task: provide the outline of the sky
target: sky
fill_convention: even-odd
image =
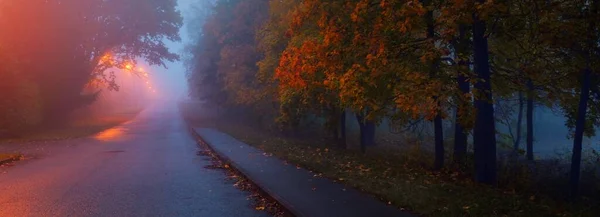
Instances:
[[[163,94],[161,95],[176,98],[187,96],[187,84],[185,74],[185,67],[182,60],[177,62],[166,62],[167,69],[161,66],[152,66],[150,69],[153,83],[157,90]],[[189,22],[189,8],[191,8],[192,3],[199,0],[178,0],[178,7],[184,19],[183,25],[179,32],[182,39],[180,42],[173,42],[165,39],[164,41],[170,51],[181,55],[184,49],[185,44],[189,43],[189,38],[186,29]]]

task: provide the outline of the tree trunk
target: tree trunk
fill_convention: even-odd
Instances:
[[[527,141],[526,147],[526,154],[527,160],[533,160],[533,137],[534,133],[533,128],[533,111],[534,107],[533,100],[534,93],[533,92],[533,83],[531,79],[528,79],[527,84],[528,89],[527,98],[527,119],[527,134],[526,143]]]
[[[444,159],[444,149],[443,132],[441,112],[440,104],[441,103],[437,102],[437,108],[435,112],[434,124],[435,144],[435,152],[434,169],[438,170],[443,167]],[[427,30],[426,34],[428,39],[430,39],[432,43],[435,43],[435,28],[434,24],[433,11],[429,10],[425,16],[425,20],[427,24]],[[439,59],[435,59],[431,61],[430,72],[430,78],[435,80],[437,72],[439,68]],[[438,95],[431,96],[435,100],[433,101],[438,101]],[[428,5],[430,1],[423,1]]]
[[[473,24],[472,28],[473,36],[474,67],[478,79],[474,86],[478,92],[474,104],[477,111],[476,119],[473,133],[476,175],[475,180],[480,183],[490,184],[495,185],[497,177],[496,170],[496,141],[495,134],[494,111],[490,78],[491,78],[489,63],[488,42],[485,36],[486,30],[486,22],[482,21],[474,12],[473,17]],[[485,0],[479,0],[482,4]]]
[[[340,147],[345,149],[347,148],[346,129],[346,111],[347,110],[343,109],[342,110],[340,118],[340,124],[339,129],[340,133],[339,144]]]
[[[326,113],[329,115],[327,125],[331,134],[334,139],[334,141],[339,142],[341,138],[340,134],[340,127],[339,112],[337,109],[331,107],[330,112]]]
[[[577,199],[579,195],[580,168],[581,166],[583,136],[585,129],[585,125],[587,113],[587,106],[589,98],[592,72],[591,65],[592,58],[591,56],[594,49],[597,48],[597,34],[594,30],[596,26],[594,20],[598,15],[598,10],[599,4],[598,0],[592,0],[590,14],[586,19],[590,20],[589,25],[587,44],[589,50],[586,57],[586,68],[581,81],[581,90],[576,120],[575,129],[574,141],[573,145],[570,178],[570,190],[572,199]]]
[[[442,168],[444,163],[444,156],[445,154],[444,149],[443,132],[442,119],[440,114],[439,114],[435,116],[434,121],[435,146],[435,155],[434,170],[438,170]]]
[[[467,145],[468,137],[464,127],[460,122],[461,116],[469,116],[467,107],[470,106],[470,100],[465,99],[465,95],[470,92],[470,85],[468,81],[466,76],[459,71],[464,67],[468,71],[468,62],[461,60],[458,61],[459,70],[457,74],[457,84],[461,95],[457,97],[459,103],[455,116],[455,124],[454,147],[453,159],[455,163],[460,164],[464,163],[464,159],[466,155],[467,151]],[[455,46],[458,53],[463,55],[467,53],[467,45],[469,42],[466,36],[466,27],[462,24],[459,28],[459,35],[458,42]]]
[[[375,146],[375,134],[376,126],[374,122],[372,121],[366,120],[365,123],[365,127],[366,133],[365,131],[366,137],[366,146]]]
[[[362,153],[366,153],[366,135],[365,130],[366,132],[365,122],[363,116],[357,113],[356,116],[357,120],[358,120],[360,135],[359,140],[360,138],[360,149]]]
[[[366,120],[365,116],[357,113],[356,117],[358,121],[360,130],[360,148],[362,153],[366,153],[366,147],[368,146],[372,146],[374,145],[375,133],[375,124],[371,121]]]
[[[466,155],[467,149],[467,135],[462,126],[458,121],[458,114],[456,115],[457,120],[455,123],[455,134],[453,159],[455,163],[460,164],[462,164]]]
[[[514,152],[517,153],[518,153],[520,145],[521,137],[522,120],[524,103],[523,94],[520,90],[518,94],[519,100],[519,108],[517,122],[516,137],[514,141]]]
[[[577,198],[579,194],[580,165],[581,165],[582,146],[583,136],[585,128],[585,124],[587,108],[589,97],[590,81],[590,77],[591,71],[588,67],[584,73],[583,79],[581,82],[581,90],[576,120],[574,140],[572,153],[572,157],[570,179],[570,189],[572,198]]]

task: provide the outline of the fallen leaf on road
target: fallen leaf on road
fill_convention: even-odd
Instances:
[[[263,206],[259,206],[254,208],[257,210],[263,210],[266,208]]]

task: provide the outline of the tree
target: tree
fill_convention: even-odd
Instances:
[[[476,93],[475,98],[475,108],[477,112],[476,117],[473,134],[473,138],[475,157],[476,181],[488,184],[495,184],[497,176],[496,171],[496,143],[494,111],[491,84],[491,76],[489,62],[489,57],[488,40],[486,36],[487,27],[485,17],[481,11],[473,13],[472,35],[473,39],[474,71],[475,71],[477,80],[474,85]],[[480,0],[478,2],[482,4],[486,1]]]
[[[220,60],[220,54],[222,46],[214,32],[207,30],[217,21],[216,16],[215,5],[210,4],[204,5],[194,5],[195,15],[189,25],[188,33],[191,39],[189,44],[187,44],[185,49],[190,54],[185,58],[185,63],[187,70],[186,76],[189,88],[188,90],[191,97],[208,102],[214,105],[224,105],[228,100],[227,94],[224,90],[223,78],[218,73],[218,66],[217,64]]]
[[[278,85],[275,76],[275,70],[279,64],[281,55],[288,45],[290,41],[291,35],[286,34],[290,28],[292,22],[293,14],[300,2],[296,0],[287,0],[283,1],[269,1],[269,11],[266,20],[262,26],[256,31],[255,36],[257,43],[256,47],[262,58],[257,63],[258,70],[256,74],[255,78],[262,88],[258,97],[261,103],[255,106],[260,106],[259,110],[267,110],[277,112],[280,106],[278,91]]]
[[[434,93],[431,98],[437,103],[436,108],[433,120],[434,124],[435,153],[434,168],[439,170],[443,167],[444,161],[444,148],[442,119],[441,104],[439,101],[439,96]],[[432,48],[436,48],[436,42],[438,41],[436,38],[436,32],[434,24],[434,13],[433,9],[429,9],[425,15],[426,31],[426,38],[430,41]],[[430,75],[430,79],[436,79],[438,75],[441,56],[437,55],[429,60],[430,67],[429,71]],[[422,1],[425,5],[423,6],[427,7],[432,8],[433,4],[428,1]]]
[[[328,22],[327,11],[340,6],[338,1],[327,3],[316,1],[307,1],[293,9],[292,13],[288,13],[287,19],[292,21],[288,23],[279,23],[278,19],[272,22],[280,25],[287,26],[284,33],[289,39],[280,40],[280,42],[287,43],[287,47],[283,50],[279,60],[279,64],[275,70],[275,80],[279,88],[278,96],[283,106],[294,106],[304,108],[304,112],[310,112],[326,118],[326,125],[340,145],[345,148],[345,119],[346,107],[338,96],[338,89],[339,83],[336,76],[343,69],[345,60],[338,54],[337,42],[330,40],[338,33],[326,31],[336,31],[337,26],[324,24]],[[279,49],[284,48],[275,46],[272,54],[276,54]],[[357,117],[361,126],[363,126],[361,117]],[[283,27],[274,31],[282,33]],[[289,117],[289,115],[282,113],[283,117]],[[261,62],[267,67],[268,62]],[[363,133],[361,138],[365,138]],[[363,147],[367,144],[363,142]],[[374,134],[374,130],[370,131]]]
[[[574,41],[581,46],[573,46],[583,57],[582,72],[573,74],[579,78],[579,101],[575,118],[575,127],[573,149],[570,178],[570,189],[573,198],[577,198],[579,194],[579,185],[581,161],[582,143],[583,136],[586,129],[587,118],[590,116],[587,111],[590,103],[595,101],[590,100],[590,91],[594,88],[594,95],[598,96],[597,88],[598,84],[598,72],[594,71],[598,65],[598,60],[600,56],[600,46],[597,44],[600,39],[599,29],[600,31],[598,8],[600,4],[598,0],[587,1],[580,5],[574,4],[576,13],[572,15],[580,15],[575,17],[581,17],[581,20],[574,19],[574,21],[582,25],[578,32],[582,42]],[[593,120],[591,126],[598,125],[598,119]],[[573,24],[571,21],[567,24]]]
[[[225,90],[231,94],[231,98],[236,103],[246,105],[250,105],[260,101],[261,93],[261,85],[257,83],[256,76],[258,69],[256,64],[261,58],[261,54],[257,51],[255,37],[256,31],[265,22],[268,7],[266,0],[247,0],[240,1],[233,6],[229,12],[224,12],[218,16],[229,16],[234,15],[226,23],[220,23],[220,27],[212,31],[216,33],[222,46],[220,53],[221,57],[218,63],[218,73],[223,76]]]
[[[514,1],[508,6],[507,16],[499,19],[493,40],[491,64],[492,70],[496,75],[495,86],[499,91],[495,92],[500,97],[518,98],[519,102],[517,133],[519,137],[515,139],[520,141],[520,124],[522,117],[523,98],[522,93],[526,93],[526,127],[527,131],[526,142],[526,158],[533,161],[533,140],[534,136],[533,125],[533,114],[535,103],[552,104],[553,98],[548,96],[556,95],[557,91],[553,89],[561,75],[556,69],[558,68],[552,48],[545,45],[542,40],[544,25],[541,20],[546,10],[553,10],[552,6],[546,4],[542,1],[530,0]],[[515,151],[519,148],[515,140]]]
[[[526,154],[528,160],[533,160],[533,136],[534,132],[533,127],[533,114],[534,104],[533,106],[534,98],[534,85],[532,79],[528,78],[527,81],[527,110],[526,114],[527,120],[526,119],[527,127],[527,136],[526,141],[527,145]]]
[[[52,123],[63,121],[64,116],[75,108],[89,103],[96,99],[96,94],[80,95],[81,91],[90,80],[99,79],[109,83],[114,83],[111,68],[122,68],[135,63],[135,59],[139,57],[151,64],[164,66],[164,62],[177,60],[178,56],[168,51],[162,40],[165,38],[171,40],[179,40],[178,31],[182,21],[179,12],[175,10],[176,0],[160,1],[146,1],[138,0],[114,1],[90,0],[85,1],[71,0],[33,0],[29,1],[10,2],[4,1],[0,3],[0,28],[4,29],[0,34],[1,42],[21,63],[20,70],[30,73],[33,82],[37,83],[40,89],[45,121]],[[36,14],[35,18],[28,15]],[[31,13],[21,13],[27,10]]]
[[[470,118],[472,113],[471,109],[472,105],[471,97],[471,85],[468,80],[473,77],[470,72],[470,59],[471,55],[469,51],[471,42],[468,36],[468,27],[464,24],[459,24],[458,29],[458,35],[454,38],[453,45],[456,58],[456,75],[455,77],[458,90],[455,97],[457,105],[456,106],[455,124],[454,147],[453,158],[455,163],[462,164],[467,153],[468,130],[473,127]]]

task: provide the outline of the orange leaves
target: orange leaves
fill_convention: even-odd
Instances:
[[[475,10],[476,10],[478,14],[480,19],[484,20],[488,19],[490,15],[494,14],[498,14],[506,11],[507,7],[502,3],[496,2],[492,0],[486,0],[483,4],[476,2],[475,5]]]
[[[368,9],[367,8],[370,2],[368,1],[370,0],[361,0],[355,4],[352,12],[350,16],[352,21],[355,22],[364,22],[365,20],[363,17],[365,13],[368,13]]]
[[[292,47],[282,53],[280,61],[279,67],[276,68],[275,73],[275,78],[280,81],[280,87],[284,87],[301,88],[305,86],[305,82],[301,78],[300,73],[300,69],[298,68],[299,62],[298,58],[293,54],[296,54],[295,50],[297,50],[296,48]]]
[[[387,2],[385,0],[381,0],[380,5],[381,8],[385,8],[387,6]]]
[[[422,4],[420,0],[410,0],[405,3],[403,12],[407,15],[410,16],[423,16],[427,11],[427,10]]]
[[[300,89],[307,88],[307,85],[316,82],[314,77],[319,69],[318,59],[317,57],[319,49],[322,47],[319,43],[313,40],[307,40],[299,47],[288,47],[282,54],[279,65],[275,71],[275,77],[280,83],[280,88],[284,88]]]
[[[431,96],[441,93],[441,82],[425,82],[429,79],[428,65],[433,61],[439,59],[444,52],[437,47],[436,40],[424,41],[423,17],[427,11],[419,0],[397,1],[381,1],[361,0],[352,2],[344,1],[327,1],[307,0],[302,3],[303,9],[294,16],[292,23],[303,23],[305,30],[299,34],[291,34],[292,42],[282,54],[275,75],[281,92],[297,91],[305,101],[326,103],[332,101],[356,110],[367,108],[386,108],[391,104],[417,115],[423,115],[430,108],[437,109],[437,105]]]
[[[431,62],[436,60],[436,59],[440,58],[441,54],[432,48],[428,50],[421,55],[420,60],[423,64],[431,63]]]

